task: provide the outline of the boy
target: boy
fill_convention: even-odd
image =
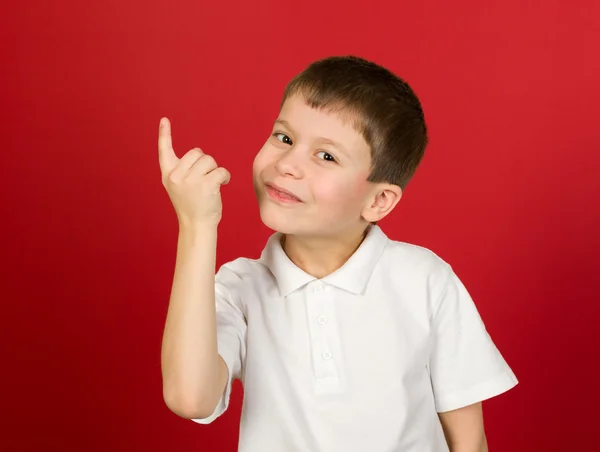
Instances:
[[[169,122],[163,117],[159,131],[159,155],[163,182],[175,208],[180,226],[174,279],[163,339],[162,364],[165,403],[178,416],[209,424],[227,409],[233,378],[239,378],[245,387],[238,449],[243,452],[412,452],[477,452],[487,450],[480,402],[511,389],[518,382],[488,335],[471,298],[449,264],[425,248],[388,239],[376,223],[393,210],[421,160],[427,143],[427,131],[420,102],[407,84],[385,68],[357,57],[331,57],[312,64],[288,84],[271,134],[253,162],[253,181],[263,223],[274,231],[259,260],[240,258],[222,266],[215,276],[217,226],[221,218],[220,186],[229,182],[230,174],[202,151],[194,148],[178,160],[172,148]]]

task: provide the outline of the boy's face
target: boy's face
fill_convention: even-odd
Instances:
[[[363,210],[373,197],[373,184],[366,181],[371,169],[370,148],[362,136],[354,129],[350,120],[341,117],[338,113],[314,109],[308,106],[300,94],[290,98],[285,102],[273,127],[271,135],[255,158],[253,165],[254,188],[258,199],[262,221],[270,228],[285,234],[323,236],[331,235],[358,227],[361,223]],[[281,190],[291,193],[286,195]]]

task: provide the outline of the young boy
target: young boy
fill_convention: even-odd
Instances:
[[[169,122],[163,117],[159,131],[159,156],[163,182],[176,211],[180,227],[173,285],[163,339],[162,360],[164,398],[169,408],[181,417],[208,424],[227,410],[233,378],[243,381],[244,399],[240,429],[239,452],[443,452],[477,452],[487,450],[480,402],[509,390],[518,381],[490,338],[470,296],[450,265],[426,248],[388,239],[377,223],[395,208],[422,158],[427,142],[427,131],[420,102],[406,82],[379,65],[357,57],[332,57],[313,63],[288,84],[271,134],[253,162],[253,181],[263,223],[274,231],[259,259],[240,258],[222,266],[215,277],[217,227],[221,217],[220,185],[228,183],[230,174],[199,149],[193,149],[178,160],[172,148]]]

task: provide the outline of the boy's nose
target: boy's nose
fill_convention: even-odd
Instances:
[[[281,158],[275,163],[275,167],[278,173],[283,176],[291,177],[299,179],[303,176],[303,171],[297,155],[293,151],[289,151],[281,156]]]

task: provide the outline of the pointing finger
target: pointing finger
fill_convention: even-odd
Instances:
[[[161,171],[169,171],[174,168],[179,160],[176,155],[172,147],[171,128],[170,121],[164,117],[160,120],[158,141],[159,161]]]

